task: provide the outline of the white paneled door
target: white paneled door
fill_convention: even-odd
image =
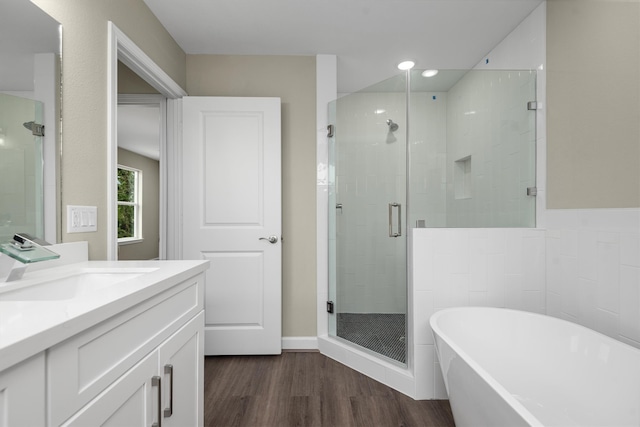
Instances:
[[[205,355],[281,354],[281,139],[280,98],[185,97],[183,102],[183,142],[182,157],[183,179],[182,251],[184,259],[208,259],[212,263],[206,274],[205,297]]]

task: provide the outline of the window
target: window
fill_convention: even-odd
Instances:
[[[118,242],[122,244],[127,243],[132,243],[143,239],[141,231],[142,226],[141,221],[142,214],[141,210],[142,178],[142,171],[124,166],[120,165],[118,167],[117,185],[118,207]]]

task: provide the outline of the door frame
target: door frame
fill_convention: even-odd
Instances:
[[[107,129],[107,260],[117,260],[117,212],[116,208],[117,186],[116,176],[117,172],[117,115],[118,97],[117,88],[118,60],[123,63],[154,88],[167,99],[166,135],[165,156],[166,172],[165,179],[166,205],[160,207],[167,213],[164,215],[166,232],[164,241],[161,245],[160,254],[164,253],[166,259],[180,259],[182,255],[179,222],[181,207],[179,192],[181,184],[181,160],[178,148],[181,140],[179,124],[179,118],[181,114],[180,99],[188,94],[141,49],[113,23],[108,21],[108,72]]]

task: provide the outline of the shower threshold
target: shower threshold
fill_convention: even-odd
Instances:
[[[406,363],[406,345],[405,341],[406,327],[406,314],[363,313],[337,313],[337,336],[372,351],[404,364]]]

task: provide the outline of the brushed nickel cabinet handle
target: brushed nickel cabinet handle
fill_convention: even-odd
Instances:
[[[161,427],[162,423],[162,401],[161,380],[161,376],[153,376],[151,380],[152,380],[152,387],[157,387],[157,422],[152,423],[152,427]]]
[[[173,408],[173,386],[174,382],[173,371],[173,367],[170,363],[164,366],[164,373],[169,375],[170,386],[169,387],[169,407],[164,409],[164,417],[167,418],[172,416]]]

